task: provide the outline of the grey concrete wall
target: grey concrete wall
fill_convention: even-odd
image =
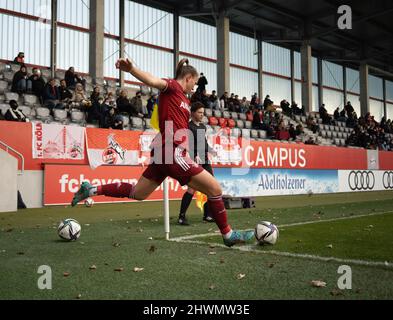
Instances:
[[[44,171],[25,171],[23,175],[19,175],[17,179],[17,185],[20,192],[23,200],[27,207],[28,208],[39,208],[43,207],[43,201],[44,179]]]
[[[5,151],[0,148],[0,177],[1,175],[0,184],[0,212],[12,212],[17,211],[17,177],[18,163],[17,159],[12,156]]]

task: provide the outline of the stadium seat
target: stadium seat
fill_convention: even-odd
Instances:
[[[208,118],[213,116],[213,114],[212,109],[208,108],[205,108],[204,111],[205,116],[208,117]]]
[[[48,108],[44,107],[40,107],[36,108],[36,118],[39,119],[44,120],[49,118],[50,116],[50,110]]]
[[[236,126],[241,129],[245,128],[244,127],[244,121],[242,120],[237,120],[236,122]]]
[[[238,128],[233,128],[231,131],[231,136],[236,137],[240,137],[241,135],[241,130]]]
[[[8,86],[8,82],[3,80],[0,80],[0,94],[2,94],[7,90]]]
[[[219,118],[223,117],[222,116],[222,112],[219,110],[213,110],[213,113],[214,117]]]
[[[342,138],[343,137],[342,133],[343,134],[342,132],[338,132],[337,134],[337,138]]]
[[[99,78],[95,78],[97,79],[93,79],[95,80],[93,81],[95,85],[104,86],[104,79]]]
[[[0,95],[0,103],[4,103],[5,99],[5,96],[1,94]]]
[[[209,123],[209,121],[208,117],[204,116],[202,120],[202,123],[205,125]]]
[[[0,110],[3,116],[4,116],[6,112],[9,108],[9,105],[7,104],[0,104]]]
[[[258,134],[259,138],[264,139],[268,138],[267,137],[267,131],[263,130],[258,130]]]
[[[252,122],[250,121],[246,121],[245,124],[245,128],[247,129],[251,129],[252,127]]]
[[[212,127],[214,131],[214,133],[218,133],[221,129],[222,128],[216,125],[214,126],[212,126]]]
[[[128,115],[121,115],[123,123],[123,128],[128,126],[130,124],[130,120]]]
[[[71,120],[72,122],[81,123],[85,120],[85,116],[84,112],[82,112],[78,110],[74,110],[70,112],[71,116]]]
[[[253,129],[251,130],[250,131],[251,138],[256,139],[259,137],[258,132],[258,130]]]
[[[64,79],[65,77],[65,71],[57,70],[55,72],[55,77],[59,79]]]
[[[224,111],[222,114],[223,118],[228,119],[232,118],[231,117],[231,115],[228,111]]]
[[[28,94],[24,94],[23,96],[24,104],[30,106],[34,105],[38,103],[39,103],[37,96]]]
[[[31,108],[28,106],[21,105],[23,106],[19,106],[18,108],[26,117],[30,117],[31,115]]]
[[[145,120],[144,118],[144,125],[145,129],[149,129],[153,128],[151,126],[151,119],[146,118]]]
[[[231,119],[228,119],[227,121],[227,125],[229,128],[233,128],[236,127],[236,123],[235,120]]]
[[[142,130],[143,128],[143,122],[141,118],[137,117],[131,117],[131,124],[133,129],[135,129]]]
[[[19,99],[19,95],[17,93],[11,92],[6,92],[5,95],[5,99],[6,103],[7,103],[12,100],[14,100],[18,101]]]
[[[246,114],[242,113],[238,114],[239,119],[245,121],[247,120],[247,118]]]
[[[223,128],[224,127],[228,126],[227,125],[227,119],[225,118],[219,118],[218,121],[218,125]]]
[[[238,113],[236,112],[230,112],[231,118],[235,120],[239,119],[238,118]]]
[[[12,72],[16,73],[17,72],[19,71],[21,66],[18,64],[11,63],[10,65]]]
[[[50,78],[51,76],[51,70],[49,69],[40,69],[41,73],[41,75],[47,78]]]
[[[214,134],[214,130],[210,125],[206,125],[206,135],[210,135]]]
[[[323,120],[320,118],[318,119],[317,120],[318,124],[322,124]]]
[[[342,146],[346,146],[346,139],[341,139],[341,144]]]
[[[214,126],[218,125],[218,121],[216,117],[210,117],[209,120],[209,125]]]
[[[54,115],[54,119],[55,121],[59,121],[61,122],[66,120],[67,118],[67,112],[66,110],[58,109],[54,109],[53,111]]]
[[[341,140],[337,138],[334,139],[334,144],[338,146],[342,145],[341,144]]]
[[[242,134],[242,138],[243,137],[247,139],[249,139],[251,134],[250,129],[241,129]]]
[[[7,71],[8,72],[3,72],[3,80],[7,81],[8,83],[12,83],[13,77],[14,77],[14,73]]]
[[[332,133],[332,138],[337,138],[338,136],[337,137],[337,133],[338,132],[334,131]]]
[[[253,114],[251,113],[247,113],[246,115],[246,119],[244,120],[249,121],[251,121],[252,123],[253,119]]]

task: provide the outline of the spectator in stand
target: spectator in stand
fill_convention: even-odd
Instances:
[[[73,95],[71,91],[67,88],[66,82],[64,79],[60,81],[59,93],[60,95],[60,101],[64,104],[68,104],[72,99]]]
[[[123,130],[123,121],[121,115],[116,113],[116,112],[115,108],[112,108],[112,107],[108,109],[105,119],[105,123],[104,127],[106,128],[110,128],[119,130]]]
[[[280,106],[282,110],[282,112],[286,115],[290,116],[292,115],[292,111],[290,107],[290,105],[288,101],[284,99],[280,102]]]
[[[303,143],[310,145],[317,145],[317,144],[311,136]]]
[[[112,92],[108,92],[104,100],[104,104],[110,107],[116,107],[116,100]]]
[[[337,107],[336,110],[335,110],[333,115],[335,120],[337,121],[338,120],[340,116],[339,107]]]
[[[234,103],[235,97],[234,93],[231,93],[231,95],[228,99],[228,111],[233,112],[234,110]]]
[[[218,97],[215,90],[213,90],[211,95],[209,96],[208,101],[208,106],[210,109],[214,109],[218,110],[220,105],[219,102]]]
[[[327,124],[330,125],[331,123],[331,117],[329,116],[327,111],[325,107],[325,104],[322,104],[319,110],[320,118],[321,116],[323,124]]]
[[[308,129],[313,130],[311,131],[315,134],[318,130],[319,132],[319,127],[316,123],[312,115],[311,114],[307,117],[306,122],[306,124]]]
[[[50,109],[52,110],[53,108],[64,109],[64,105],[59,103],[60,101],[60,94],[59,89],[56,85],[56,81],[53,77],[45,86],[43,92],[43,97],[42,95],[44,105]]]
[[[263,103],[264,110],[267,110],[270,105],[273,105],[273,101],[271,100],[269,95],[266,95],[266,96]]]
[[[23,65],[21,65],[20,70],[15,73],[13,78],[11,91],[20,94],[33,91],[32,90],[32,83],[28,78],[27,72],[27,68]]]
[[[253,114],[252,127],[253,129],[260,130],[263,128],[263,124],[262,120],[263,116],[262,111],[258,108],[255,107],[253,110]]]
[[[291,110],[292,110],[292,114],[295,115],[301,115],[302,111],[301,110],[298,106],[298,104],[294,101],[292,101]]]
[[[13,62],[16,64],[24,65],[24,58],[25,56],[23,52],[19,52],[17,56],[17,58],[16,56]]]
[[[148,113],[147,118],[151,118],[152,113],[153,113],[155,103],[156,105],[157,103],[157,96],[156,94],[152,94],[150,98],[148,99],[146,108]]]
[[[10,107],[6,112],[4,116],[5,120],[10,121],[24,122],[28,122],[28,120],[22,111],[18,110],[18,103],[14,100],[9,100],[11,101],[9,103]]]
[[[98,101],[100,98],[100,89],[97,85],[96,87],[94,87],[93,91],[90,97],[90,102],[91,100],[92,105],[94,105],[94,103],[98,103]]]
[[[289,130],[288,130],[290,137],[292,140],[296,140],[296,132],[295,128],[293,124],[290,124],[289,126]]]
[[[260,107],[260,101],[257,93],[254,93],[254,95],[252,95],[250,105],[253,106]]]
[[[142,94],[139,90],[136,94],[136,96],[132,98],[130,102],[131,106],[130,114],[134,117],[138,117],[143,118],[142,101]]]
[[[65,76],[65,80],[67,84],[67,87],[71,89],[75,89],[77,84],[77,83],[81,83],[83,86],[84,88],[86,81],[80,76],[76,73],[74,67],[71,67],[66,71]]]
[[[350,117],[354,111],[354,110],[353,106],[352,106],[350,101],[347,101],[347,103],[344,107],[345,112],[346,110],[347,117]]]
[[[246,97],[243,97],[240,103],[240,112],[242,113],[246,113],[250,108],[250,103],[248,102]]]
[[[125,113],[129,115],[131,114],[131,111],[132,107],[130,102],[127,96],[127,91],[125,90],[121,90],[118,98],[116,101],[117,108],[119,113]]]
[[[33,68],[32,73],[32,74],[29,79],[31,81],[32,85],[32,90],[33,94],[40,98],[42,97],[44,88],[46,84],[41,74],[41,71],[37,68]]]
[[[88,109],[87,114],[87,122],[90,123],[98,122],[99,126],[99,127],[103,127],[105,120],[105,116],[107,112],[108,108],[108,106],[104,103],[104,99],[103,97],[99,97],[98,99],[93,102],[91,108]]]
[[[228,110],[229,106],[228,101],[228,92],[225,92],[220,98],[220,107],[221,111]]]
[[[289,140],[291,136],[284,123],[284,121],[280,121],[280,122],[277,129],[275,138],[278,140]]]
[[[238,94],[237,96],[236,94],[233,100],[233,106],[234,112],[240,113],[240,102]]]
[[[81,110],[82,111],[86,111],[91,107],[92,103],[88,99],[86,96],[83,86],[81,83],[77,83],[76,85],[74,94],[72,99],[73,105],[73,107],[75,107]]]
[[[206,86],[208,83],[207,79],[206,78],[203,73],[200,73],[200,76],[197,83],[197,92],[202,92],[206,90]]]

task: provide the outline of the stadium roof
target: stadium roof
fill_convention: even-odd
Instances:
[[[257,36],[265,41],[290,48],[298,49],[303,39],[310,39],[314,54],[326,60],[356,67],[363,61],[382,70],[370,70],[374,73],[383,75],[383,71],[393,72],[393,21],[392,17],[393,9],[393,2],[389,0],[370,1],[366,0],[348,0],[344,1],[332,0],[227,0],[169,0],[165,1],[145,0],[140,2],[144,4],[178,13],[180,15],[215,26],[215,18],[219,10],[225,10],[230,20],[230,27],[232,31],[253,37]],[[337,13],[338,7],[343,4],[349,5],[352,10],[352,30],[339,30],[337,26],[338,17],[341,16]],[[388,73],[384,76],[392,77]]]

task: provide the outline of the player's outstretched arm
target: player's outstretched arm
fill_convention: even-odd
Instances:
[[[151,74],[147,72],[143,71],[139,69],[127,58],[120,58],[116,63],[116,68],[121,70],[122,71],[130,73],[139,80],[147,85],[151,87],[153,87],[159,90],[163,90],[165,89],[167,85],[166,81]]]

